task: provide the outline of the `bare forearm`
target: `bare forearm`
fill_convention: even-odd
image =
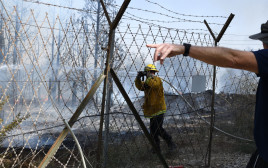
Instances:
[[[218,48],[212,47],[206,47],[192,46],[190,50],[189,55],[191,57],[213,65],[224,67],[234,67],[236,63],[236,56],[239,51],[234,50],[230,49],[217,47]]]
[[[257,63],[254,54],[251,52],[236,50],[227,48],[219,47],[209,47],[191,46],[190,50],[189,51],[189,56],[207,63],[210,64],[223,67],[227,67],[248,70],[256,73],[258,72]],[[157,49],[155,50],[154,59],[155,61],[160,60],[160,63],[163,64],[165,58],[183,54],[185,52],[185,48],[183,45],[169,44],[151,44],[146,46]]]
[[[191,57],[213,65],[224,67],[225,67],[248,70],[253,72],[257,72],[257,64],[254,56],[252,52],[243,51],[220,47],[204,47],[194,46],[190,48],[189,56],[192,56]]]

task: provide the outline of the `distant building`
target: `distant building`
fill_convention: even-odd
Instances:
[[[202,92],[206,90],[206,76],[204,75],[195,75],[193,76],[192,77],[192,87],[191,91],[194,92]]]

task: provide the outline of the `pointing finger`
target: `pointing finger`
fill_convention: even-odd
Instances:
[[[152,48],[156,48],[160,45],[158,44],[146,44],[146,47]]]

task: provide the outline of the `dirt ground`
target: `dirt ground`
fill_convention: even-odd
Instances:
[[[245,168],[249,160],[250,156],[250,154],[232,153],[233,154],[227,153],[224,153],[220,154],[213,154],[213,157],[211,159],[211,168]]]

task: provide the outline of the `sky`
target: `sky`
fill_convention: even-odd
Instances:
[[[219,33],[230,14],[233,13],[235,16],[218,45],[221,46],[244,50],[254,50],[262,48],[261,42],[249,39],[248,36],[260,32],[260,25],[268,20],[268,12],[267,8],[268,4],[268,0],[189,0],[185,1],[179,0],[132,0],[129,5],[129,7],[123,17],[137,17],[137,19],[142,18],[144,22],[149,19],[151,23],[158,25],[179,29],[185,29],[188,31],[199,32],[196,30],[188,30],[191,29],[202,29],[209,33],[204,23],[180,22],[176,22],[180,19],[184,19],[203,22],[204,18],[210,23],[217,23],[222,25],[210,25],[212,29],[215,33]],[[84,7],[84,0],[38,0],[41,2],[49,3],[81,9]],[[56,14],[62,13],[65,10],[56,10],[52,7],[48,7],[44,5],[39,5],[27,1],[37,2],[34,0],[29,0],[25,1],[19,0],[25,4],[23,5],[36,10],[47,12],[51,15],[55,13]],[[135,25],[144,23],[134,21],[131,19],[123,19],[123,23]],[[116,0],[117,8],[119,8],[123,2],[123,0]],[[196,17],[197,16],[222,16],[225,18],[219,17]],[[4,3],[11,3],[11,1],[3,0]],[[185,15],[194,15],[195,17],[189,16],[182,16]],[[138,8],[139,10],[132,8]],[[173,22],[171,23],[165,23],[167,22]]]
[[[258,49],[262,48],[261,42],[249,39],[248,36],[260,32],[260,25],[268,20],[268,9],[267,11],[268,1],[266,0],[258,0],[254,1],[250,0],[189,0],[185,1],[179,0],[154,0],[154,1],[168,9],[175,12],[189,15],[208,16],[224,16],[228,17],[232,12],[235,16],[225,34],[219,44],[221,46],[234,48],[241,49]],[[148,3],[144,0],[134,0],[136,1],[131,1],[129,7],[134,7],[139,8],[146,9],[163,13],[174,16],[177,16],[169,12],[160,8],[156,5]],[[176,27],[199,28],[206,29],[205,25],[203,24],[178,23],[171,26]],[[204,18],[182,17],[187,19],[200,20],[206,19],[208,22],[225,23],[228,18]],[[154,14],[140,14],[136,11],[136,15],[152,19],[158,19],[162,17]],[[211,25],[212,30],[219,33],[223,26],[215,26]],[[135,12],[134,10],[128,9],[127,12]],[[124,1],[117,1],[118,5]],[[163,19],[170,19],[168,18],[163,16]],[[163,25],[163,23],[159,23]]]

